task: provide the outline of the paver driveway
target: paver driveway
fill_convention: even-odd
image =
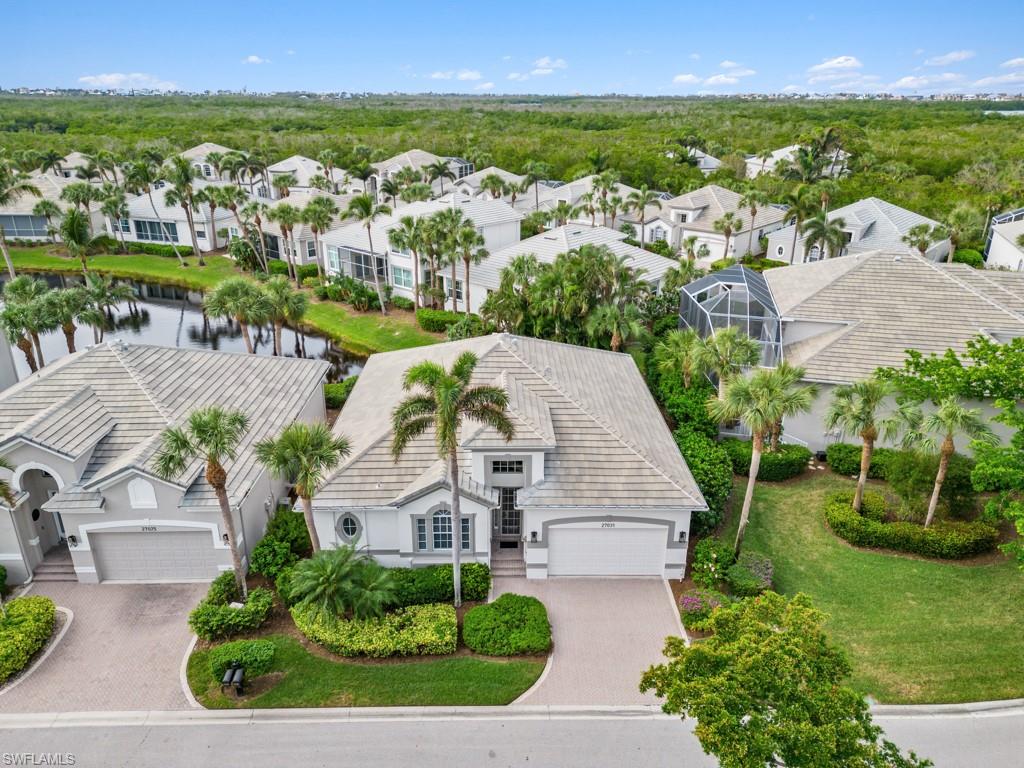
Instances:
[[[124,585],[92,585],[67,582],[38,582],[29,594],[46,595],[75,614],[69,630],[47,659],[31,675],[0,698],[1,712],[22,712],[169,709],[183,709],[189,706],[181,689],[179,677],[180,663],[191,637],[186,617],[207,589],[207,584]]]
[[[603,705],[652,704],[658,702],[653,695],[639,693],[640,676],[651,664],[664,660],[661,652],[665,637],[680,634],[677,616],[663,581],[654,579],[567,579],[530,580],[519,579],[494,579],[494,595],[510,592],[535,596],[546,604],[553,632],[554,650],[547,676],[537,687],[519,701],[524,704]]]

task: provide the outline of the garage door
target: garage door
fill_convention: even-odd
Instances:
[[[99,580],[151,581],[156,580],[172,581],[177,580],[211,579],[217,576],[218,555],[213,546],[211,534],[207,531],[168,531],[164,532],[117,532],[91,533],[89,537]]]
[[[588,528],[552,527],[548,533],[548,575],[556,576],[663,576],[666,544],[666,528]]]

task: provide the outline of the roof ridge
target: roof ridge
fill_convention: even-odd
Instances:
[[[95,393],[90,384],[83,384],[82,386],[65,396],[54,401],[49,405],[18,424],[0,439],[5,441],[14,436],[23,436],[29,430],[45,420],[86,391],[91,392],[95,397]]]
[[[143,381],[138,373],[129,363],[121,353],[126,349],[128,345],[116,340],[107,343],[107,347],[147,398],[159,414],[169,426],[173,421],[168,410],[157,399],[149,386]]]
[[[978,298],[1004,313],[1009,315],[1015,320],[1019,322],[1024,320],[1024,315],[1019,314],[979,291],[969,284],[956,276],[950,271],[940,268],[940,265],[912,253],[912,257],[923,262],[934,271],[939,274],[954,282]]]

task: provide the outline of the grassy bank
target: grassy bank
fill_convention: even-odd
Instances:
[[[1024,679],[1017,673],[1024,658],[1024,576],[1013,563],[1001,558],[989,564],[973,565],[925,560],[853,548],[832,534],[824,522],[822,508],[825,495],[832,490],[854,487],[852,481],[824,472],[817,472],[803,480],[780,484],[758,483],[743,548],[769,555],[775,563],[775,588],[788,596],[802,591],[812,597],[816,605],[831,616],[827,626],[834,639],[848,651],[853,664],[853,683],[857,689],[886,703],[941,703],[1024,697]],[[733,493],[742,495],[745,478]],[[725,535],[734,536],[734,524]]]
[[[330,337],[343,347],[357,354],[367,354],[435,343],[440,337],[420,330],[411,312],[395,311],[386,317],[376,313],[357,313],[335,303],[315,302],[310,307],[305,324],[310,330]],[[143,254],[126,255],[102,254],[88,258],[90,270],[126,279],[161,283],[199,291],[208,290],[225,278],[240,273],[233,261],[221,256],[205,256],[206,267],[197,267],[196,257],[187,258],[188,267],[182,268],[176,259]],[[11,248],[11,254],[16,269],[20,272],[47,272],[81,274],[81,266],[78,260],[65,257],[46,247],[33,248]]]

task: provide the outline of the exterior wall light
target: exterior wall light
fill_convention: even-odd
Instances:
[[[533,543],[537,543],[538,539],[538,535],[537,531],[531,531],[530,538],[531,536],[530,541]]]

